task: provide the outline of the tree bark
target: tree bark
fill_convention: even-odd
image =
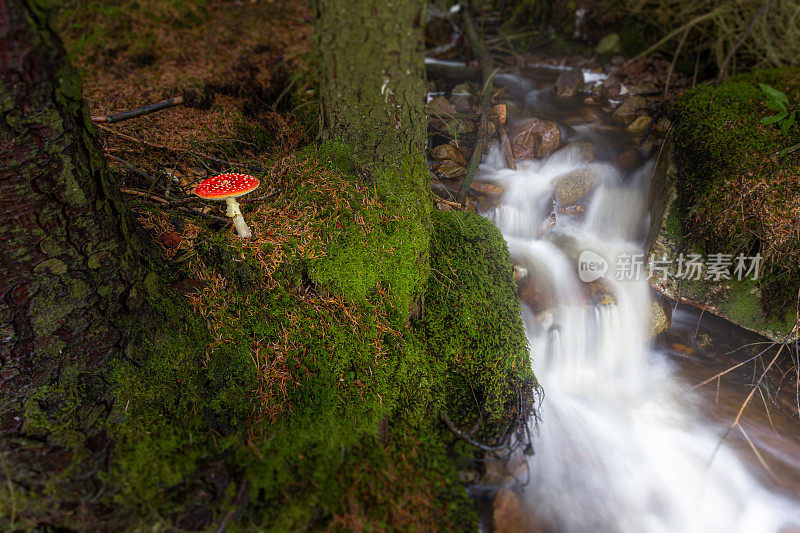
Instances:
[[[0,0],[0,271],[0,451],[3,492],[1,506],[11,526],[27,527],[43,522],[52,524],[81,523],[88,528],[109,511],[96,502],[102,483],[97,474],[103,470],[111,443],[104,426],[114,400],[109,393],[109,365],[132,335],[131,320],[144,313],[144,281],[153,279],[137,251],[139,241],[132,229],[124,204],[111,187],[82,98],[80,78],[67,62],[63,45],[54,30],[49,10],[35,0]]]
[[[426,125],[425,118],[426,92],[423,31],[426,12],[421,0],[315,0],[317,46],[320,62],[321,118],[324,138],[344,142],[354,149],[363,163],[385,168],[392,167],[409,154],[422,154],[426,143]]]

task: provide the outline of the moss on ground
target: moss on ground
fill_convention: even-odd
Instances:
[[[508,252],[501,234],[487,221],[472,214],[435,212],[430,223],[430,198],[419,190],[427,176],[422,162],[409,161],[394,172],[392,194],[387,196],[355,174],[356,166],[345,147],[328,145],[310,149],[282,161],[280,193],[268,201],[243,207],[255,238],[242,242],[230,233],[192,225],[183,228],[196,254],[185,268],[197,321],[172,325],[208,341],[199,346],[182,346],[169,337],[144,334],[147,340],[116,366],[117,397],[110,429],[117,438],[110,478],[117,490],[113,501],[127,511],[120,522],[209,527],[230,514],[231,525],[279,531],[333,526],[348,529],[475,529],[477,517],[456,474],[453,455],[475,453],[456,443],[439,420],[444,407],[460,425],[484,418],[483,435],[493,435],[517,408],[513,384],[533,384]],[[148,227],[165,230],[151,219]],[[167,301],[151,302],[170,309]]]
[[[768,316],[781,318],[793,310],[800,282],[800,152],[778,155],[781,150],[800,142],[800,127],[796,122],[785,134],[775,125],[763,125],[760,120],[774,113],[767,108],[759,83],[766,83],[786,93],[792,106],[800,104],[800,69],[777,69],[756,72],[735,77],[717,87],[709,85],[700,86],[679,98],[672,110],[676,165],[680,178],[676,183],[680,213],[686,237],[707,253],[762,254],[764,263],[763,277],[759,282],[764,310]]]

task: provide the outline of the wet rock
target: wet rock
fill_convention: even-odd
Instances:
[[[530,118],[514,128],[514,132],[511,136],[512,151],[517,159],[522,159],[541,158],[553,152],[559,147],[561,140],[561,134],[557,123],[545,121],[536,118]]]
[[[459,113],[468,113],[472,111],[472,106],[474,99],[469,84],[463,83],[454,87],[451,94],[450,103]]]
[[[587,198],[592,191],[599,185],[600,181],[599,176],[590,169],[581,169],[568,173],[556,179],[555,186],[555,191],[556,201],[561,205],[567,205],[577,203]]]
[[[466,174],[466,168],[463,166],[452,160],[445,160],[435,169],[436,173],[440,175],[442,178],[449,179],[458,179]]]
[[[477,182],[473,181],[470,185],[470,189],[475,193],[481,195],[494,198],[498,198],[505,192],[504,188],[494,184],[487,182]]]
[[[600,40],[595,48],[595,52],[599,54],[616,54],[621,52],[621,43],[620,36],[615,33],[607,35]]]
[[[525,533],[532,530],[533,524],[530,514],[526,509],[519,495],[509,488],[505,488],[500,490],[495,498],[493,506],[493,513],[494,531],[497,533]]]
[[[665,117],[659,119],[654,128],[656,132],[663,135],[668,132],[672,124],[670,120]]]
[[[569,125],[574,125],[598,122],[601,118],[599,108],[594,106],[583,106],[574,109],[572,114],[568,115],[563,121],[564,124]]]
[[[631,148],[621,153],[615,160],[613,165],[619,169],[619,170],[626,173],[630,173],[637,169],[644,161],[639,151],[633,148]]]
[[[587,303],[591,305],[606,306],[616,304],[616,298],[613,287],[606,279],[601,278],[582,285]]]
[[[570,97],[575,95],[584,83],[584,77],[582,71],[578,69],[570,69],[562,72],[557,79],[556,84],[556,94],[560,97]]]
[[[671,325],[672,307],[669,300],[664,296],[656,291],[651,291],[653,295],[651,302],[649,314],[650,339],[661,333],[669,329]]]
[[[632,122],[626,127],[626,131],[631,134],[640,137],[645,134],[645,133],[652,122],[652,118],[649,116],[639,116]]]
[[[612,116],[612,120],[617,123],[626,125],[632,123],[641,110],[647,109],[647,103],[644,97],[638,96],[634,96],[627,99],[617,108]]]
[[[592,143],[584,141],[577,141],[568,144],[560,148],[556,153],[559,154],[564,154],[567,158],[578,157],[585,162],[593,162],[599,159],[599,151],[597,146]]]
[[[443,121],[458,113],[458,112],[448,100],[443,95],[438,95],[431,100],[428,104],[428,112],[431,117],[436,117]]]
[[[655,84],[651,82],[643,82],[632,85],[629,89],[630,94],[634,96],[638,96],[653,95],[659,94],[659,91]]]
[[[455,162],[464,167],[467,163],[466,159],[459,149],[449,144],[443,144],[438,146],[437,146],[430,150],[430,157],[436,161],[441,161],[450,160]]]
[[[585,213],[586,209],[586,204],[571,204],[569,205],[559,206],[556,210],[558,214],[562,215],[571,216],[576,216]]]
[[[527,276],[517,281],[518,291],[518,295],[521,301],[530,309],[532,313],[537,314],[552,308],[555,302],[552,294],[542,287],[542,283],[536,283],[532,276]]]

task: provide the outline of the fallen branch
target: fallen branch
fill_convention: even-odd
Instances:
[[[135,118],[152,113],[184,104],[184,98],[179,96],[136,109],[113,114],[106,116],[98,116],[92,117],[92,122],[99,123],[114,123]]]

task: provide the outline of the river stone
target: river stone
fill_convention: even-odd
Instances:
[[[648,319],[649,319],[650,339],[669,329],[671,325],[672,311],[672,307],[669,300],[664,296],[656,291],[651,291],[653,296],[650,307]]]
[[[616,304],[616,298],[613,287],[606,279],[601,278],[594,281],[582,284],[582,286],[587,303],[591,305],[607,306]]]
[[[639,116],[631,123],[625,128],[627,132],[636,136],[643,136],[652,122],[652,118],[649,116]]]
[[[470,189],[475,193],[481,195],[494,198],[498,198],[500,196],[505,192],[504,188],[494,184],[486,182],[472,182],[470,185]]]
[[[577,69],[570,69],[562,72],[557,79],[555,89],[556,87],[556,92],[559,97],[570,97],[576,94],[584,83],[584,76],[581,70]]]
[[[472,109],[473,96],[470,88],[467,83],[463,83],[454,87],[451,94],[450,103],[459,113],[469,113]]]
[[[642,83],[635,84],[629,88],[630,94],[635,96],[642,95],[654,95],[659,93],[659,91],[655,84],[651,82],[644,82]]]
[[[445,160],[436,168],[436,172],[442,177],[446,179],[458,179],[466,174],[466,168],[452,160]]]
[[[514,132],[511,136],[512,151],[518,160],[523,159],[541,158],[553,152],[559,147],[561,140],[561,134],[557,123],[545,121],[536,118],[531,118],[514,127]]]
[[[556,201],[561,205],[567,205],[576,203],[585,199],[599,184],[600,180],[596,173],[589,169],[581,169],[566,174],[556,179],[555,186],[555,191]]]
[[[612,120],[617,123],[626,125],[632,123],[636,117],[639,111],[647,108],[647,103],[644,97],[640,96],[634,96],[623,101],[621,105],[616,109],[612,116]]]
[[[444,144],[437,146],[430,150],[430,157],[436,161],[452,160],[463,166],[467,164],[465,157],[459,149],[449,144]]]
[[[630,174],[640,166],[644,161],[639,151],[635,148],[631,148],[624,151],[615,159],[614,164],[620,171]]]
[[[569,159],[576,156],[582,160],[588,162],[593,162],[599,160],[599,149],[595,144],[585,141],[576,141],[565,145],[556,152],[558,154],[562,154]]]

